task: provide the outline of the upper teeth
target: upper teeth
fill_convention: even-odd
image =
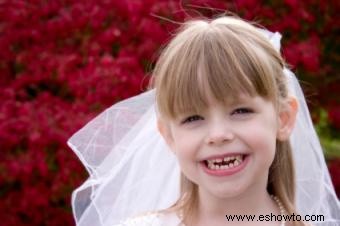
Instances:
[[[213,159],[207,160],[209,165],[211,162],[212,164],[215,163],[220,163],[224,161],[226,162],[231,161],[237,160],[240,161],[242,160],[242,156],[241,155],[238,155],[234,156],[230,156],[222,158]]]
[[[219,158],[207,160],[208,166],[208,168],[213,169],[226,169],[237,166],[243,161],[242,155],[237,155],[233,156],[230,156],[222,158]],[[219,164],[217,164],[215,165],[215,163],[225,163],[221,165]]]

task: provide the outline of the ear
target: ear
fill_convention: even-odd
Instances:
[[[163,120],[163,119],[158,118],[157,121],[157,126],[159,131],[163,138],[171,149],[172,149],[173,141],[172,133],[171,132],[170,125]]]
[[[297,113],[298,109],[298,105],[297,101],[295,97],[290,96],[286,102],[282,107],[282,108],[279,113],[279,125],[277,133],[277,139],[281,141],[284,141],[288,139],[294,127]]]

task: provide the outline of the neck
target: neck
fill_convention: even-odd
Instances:
[[[261,213],[262,215],[271,214],[280,214],[280,210],[275,201],[271,198],[270,194],[266,191],[266,186],[254,186],[251,190],[244,192],[234,196],[230,197],[223,198],[212,195],[208,192],[201,189],[199,189],[198,193],[198,206],[196,216],[197,222],[205,222],[205,224],[211,225],[211,218],[215,221],[214,225],[218,225],[218,222],[222,222],[226,223],[226,215],[255,215],[258,217]]]
[[[208,197],[204,197],[204,195],[200,195],[198,208],[199,212],[207,213],[212,212],[210,213],[222,214],[223,216],[227,214],[261,214],[267,210],[273,210],[273,203],[274,203],[269,194],[265,190],[265,192],[254,194],[243,194],[239,196],[221,199],[217,198],[210,198],[209,196],[209,201],[204,201],[208,199]],[[266,207],[269,206],[270,208]]]

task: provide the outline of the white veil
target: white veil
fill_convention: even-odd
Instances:
[[[81,160],[90,175],[86,182],[74,191],[72,195],[72,204],[74,217],[78,226],[112,226],[127,218],[144,212],[164,209],[172,205],[179,197],[179,179],[180,171],[175,157],[170,151],[157,130],[156,122],[155,91],[151,90],[118,103],[107,109],[76,133],[69,139],[68,144]],[[340,204],[333,187],[320,144],[312,123],[302,90],[294,74],[286,68],[284,75],[288,76],[290,92],[297,97],[299,104],[299,109],[295,128],[291,137],[291,141],[296,170],[297,188],[297,209],[300,215],[321,215],[325,216],[325,221],[311,222],[312,224],[325,226],[340,225]],[[271,42],[279,52],[281,35],[263,30],[263,33]]]

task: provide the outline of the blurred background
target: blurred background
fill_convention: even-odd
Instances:
[[[278,31],[283,34],[282,51],[286,60],[294,70],[303,86],[317,131],[320,137],[333,182],[339,198],[340,194],[340,127],[339,22],[340,1],[334,0],[323,1],[315,0],[274,0],[270,1],[252,0],[186,0],[89,0],[85,1],[73,0],[14,0],[10,1],[2,0],[0,4],[0,213],[1,225],[7,226],[34,225],[74,225],[70,203],[71,192],[87,178],[87,173],[73,152],[67,147],[66,142],[69,137],[105,108],[120,100],[142,92],[148,83],[150,73],[159,54],[159,50],[169,39],[180,22],[193,17],[211,17],[229,10],[248,20],[255,20],[271,31]]]

